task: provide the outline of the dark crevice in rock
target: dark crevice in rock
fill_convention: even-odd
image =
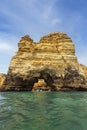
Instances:
[[[3,87],[8,86],[4,89],[9,90],[24,91],[28,90],[29,91],[33,90],[35,82],[36,83],[38,83],[38,79],[39,81],[40,79],[44,81],[44,83],[46,83],[45,87],[44,85],[44,90],[45,89],[49,90],[49,87],[51,91],[80,91],[87,90],[86,87],[84,90],[83,86],[85,86],[86,82],[84,77],[83,76],[79,74],[77,70],[72,70],[71,66],[70,68],[69,66],[68,69],[67,67],[65,71],[65,75],[64,77],[60,76],[62,77],[57,77],[56,74],[55,70],[49,69],[48,68],[38,71],[40,70],[34,71],[30,71],[28,75],[26,76],[15,75],[11,75],[7,76],[6,80],[5,81]],[[39,87],[43,87],[43,85],[41,86]]]

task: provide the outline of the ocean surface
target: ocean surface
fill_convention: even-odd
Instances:
[[[0,95],[0,130],[87,130],[87,92],[1,92]]]

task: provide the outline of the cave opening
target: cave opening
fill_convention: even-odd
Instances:
[[[47,90],[54,91],[55,91],[54,81],[55,75],[56,74],[52,73],[52,70],[46,69],[39,71],[31,71],[28,75],[24,77],[25,76],[18,78],[19,77],[15,78],[15,84],[17,87],[18,85],[21,91],[23,90],[28,91],[26,90],[31,91],[37,88],[35,88],[35,87],[39,88],[44,91],[49,91]]]
[[[46,71],[48,70],[43,70],[39,72],[40,74],[40,76],[35,78],[37,79],[35,80],[34,81],[32,86],[32,90],[38,90],[39,89],[43,91],[55,91],[55,86],[53,84],[53,77],[50,75],[51,74]]]

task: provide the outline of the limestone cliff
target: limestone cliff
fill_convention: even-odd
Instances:
[[[87,66],[85,66],[81,64],[80,65],[80,70],[84,76],[87,81]]]
[[[39,42],[38,43],[34,43],[32,39],[27,35],[21,38],[21,39],[18,44],[18,50],[16,54],[12,59],[10,63],[10,64],[6,80],[5,81],[3,86],[3,90],[15,90],[19,91],[24,90],[28,90],[30,91],[36,89],[35,85],[36,86],[38,86],[43,90],[44,87],[44,89],[45,90],[55,91],[64,90],[76,90],[85,89],[87,88],[85,75],[84,72],[85,71],[81,71],[81,67],[78,62],[77,58],[75,54],[75,48],[71,38],[68,37],[67,34],[61,33],[52,33],[41,38]],[[40,83],[45,84],[44,86],[42,84],[42,88],[41,88]],[[42,81],[39,83],[40,79]]]
[[[5,82],[6,76],[5,74],[0,74],[0,88],[1,90],[4,80]]]

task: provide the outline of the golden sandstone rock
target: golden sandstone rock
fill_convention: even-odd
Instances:
[[[0,74],[0,89],[2,87],[3,83],[5,80],[6,79],[6,75],[4,74]]]
[[[50,91],[50,87],[48,87],[45,81],[43,80],[45,79],[38,79],[38,82],[34,83],[33,90],[31,91]]]
[[[43,86],[48,90],[54,91],[58,91],[77,90],[85,90],[87,89],[86,78],[87,76],[85,76],[85,68],[82,67],[84,66],[79,65],[77,58],[75,54],[75,48],[71,38],[70,38],[66,35],[68,34],[55,32],[56,33],[49,34],[41,38],[39,42],[37,43],[33,42],[33,40],[27,35],[21,38],[21,39],[18,44],[18,50],[14,57],[12,59],[10,63],[10,64],[6,80],[5,81],[3,86],[3,90],[16,90],[18,91],[27,90],[31,91],[36,89],[36,86],[41,88],[43,91]],[[44,84],[45,83],[46,85],[44,86],[39,84]],[[42,79],[41,80],[41,81],[38,80]],[[50,86],[50,90],[49,88]]]
[[[82,70],[82,74],[83,74],[86,80],[87,80],[87,66],[85,66],[81,64],[80,65],[80,70]]]

